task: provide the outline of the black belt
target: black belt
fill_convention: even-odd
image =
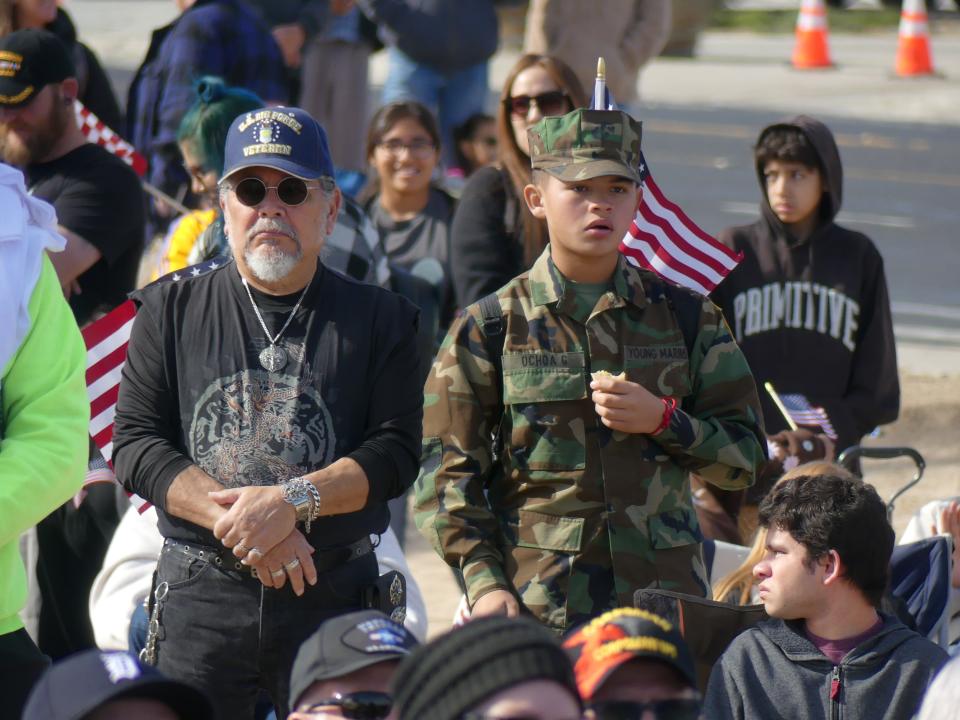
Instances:
[[[220,549],[202,545],[189,544],[170,538],[164,540],[163,552],[177,552],[195,558],[214,563],[217,567],[228,570],[256,573],[252,567],[245,565],[228,549]],[[316,551],[311,557],[318,573],[326,572],[346,563],[357,559],[372,551],[374,546],[369,537],[365,536],[349,545],[336,548]]]

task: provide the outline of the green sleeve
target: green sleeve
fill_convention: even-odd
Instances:
[[[3,438],[0,442],[0,548],[12,541],[70,498],[81,487],[89,452],[89,406],[85,378],[86,355],[82,338],[49,259],[44,258],[40,275],[29,304],[30,330],[17,352],[5,368],[2,383]]]

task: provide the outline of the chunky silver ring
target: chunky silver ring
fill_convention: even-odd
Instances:
[[[277,569],[279,570],[271,571],[271,576],[278,578],[282,577],[286,574],[284,569]]]
[[[298,558],[295,558],[288,563],[285,563],[284,566],[287,570],[292,570],[300,566],[300,562]]]
[[[246,545],[241,541],[236,545],[234,549],[235,553],[239,553],[239,557],[245,556],[249,551]]]

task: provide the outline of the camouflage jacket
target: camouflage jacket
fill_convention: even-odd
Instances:
[[[446,563],[462,570],[470,603],[493,589],[509,589],[537,618],[560,631],[612,607],[631,605],[634,590],[652,585],[705,595],[707,585],[700,544],[702,537],[692,504],[687,471],[694,471],[722,489],[748,487],[764,454],[757,393],[748,366],[715,305],[702,297],[690,301],[701,309],[691,358],[673,308],[662,295],[649,295],[664,282],[620,259],[612,285],[593,308],[578,307],[578,294],[554,266],[547,249],[530,270],[497,291],[505,325],[501,382],[489,357],[478,303],[471,306],[449,329],[426,383],[422,469],[416,484],[416,523]],[[668,428],[656,437],[612,431],[600,423],[590,396],[590,372],[621,373],[656,394],[681,400]],[[491,438],[500,423],[503,449],[495,461]]]

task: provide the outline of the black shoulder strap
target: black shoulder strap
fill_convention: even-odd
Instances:
[[[688,353],[688,357],[692,357],[699,329],[701,308],[701,301],[699,296],[684,290],[668,282],[660,280],[661,297],[666,300],[669,306],[674,312]]]
[[[495,292],[485,296],[478,301],[482,316],[481,323],[486,342],[486,350],[497,371],[498,382],[502,374],[502,356],[505,339],[505,325],[499,301]]]
[[[500,401],[501,419],[497,423],[493,433],[492,444],[492,454],[495,465],[502,452],[502,442],[503,378],[502,355],[505,342],[505,324],[500,304],[495,292],[480,298],[479,305],[481,312],[481,325],[485,340],[485,349],[496,371],[497,396]]]

